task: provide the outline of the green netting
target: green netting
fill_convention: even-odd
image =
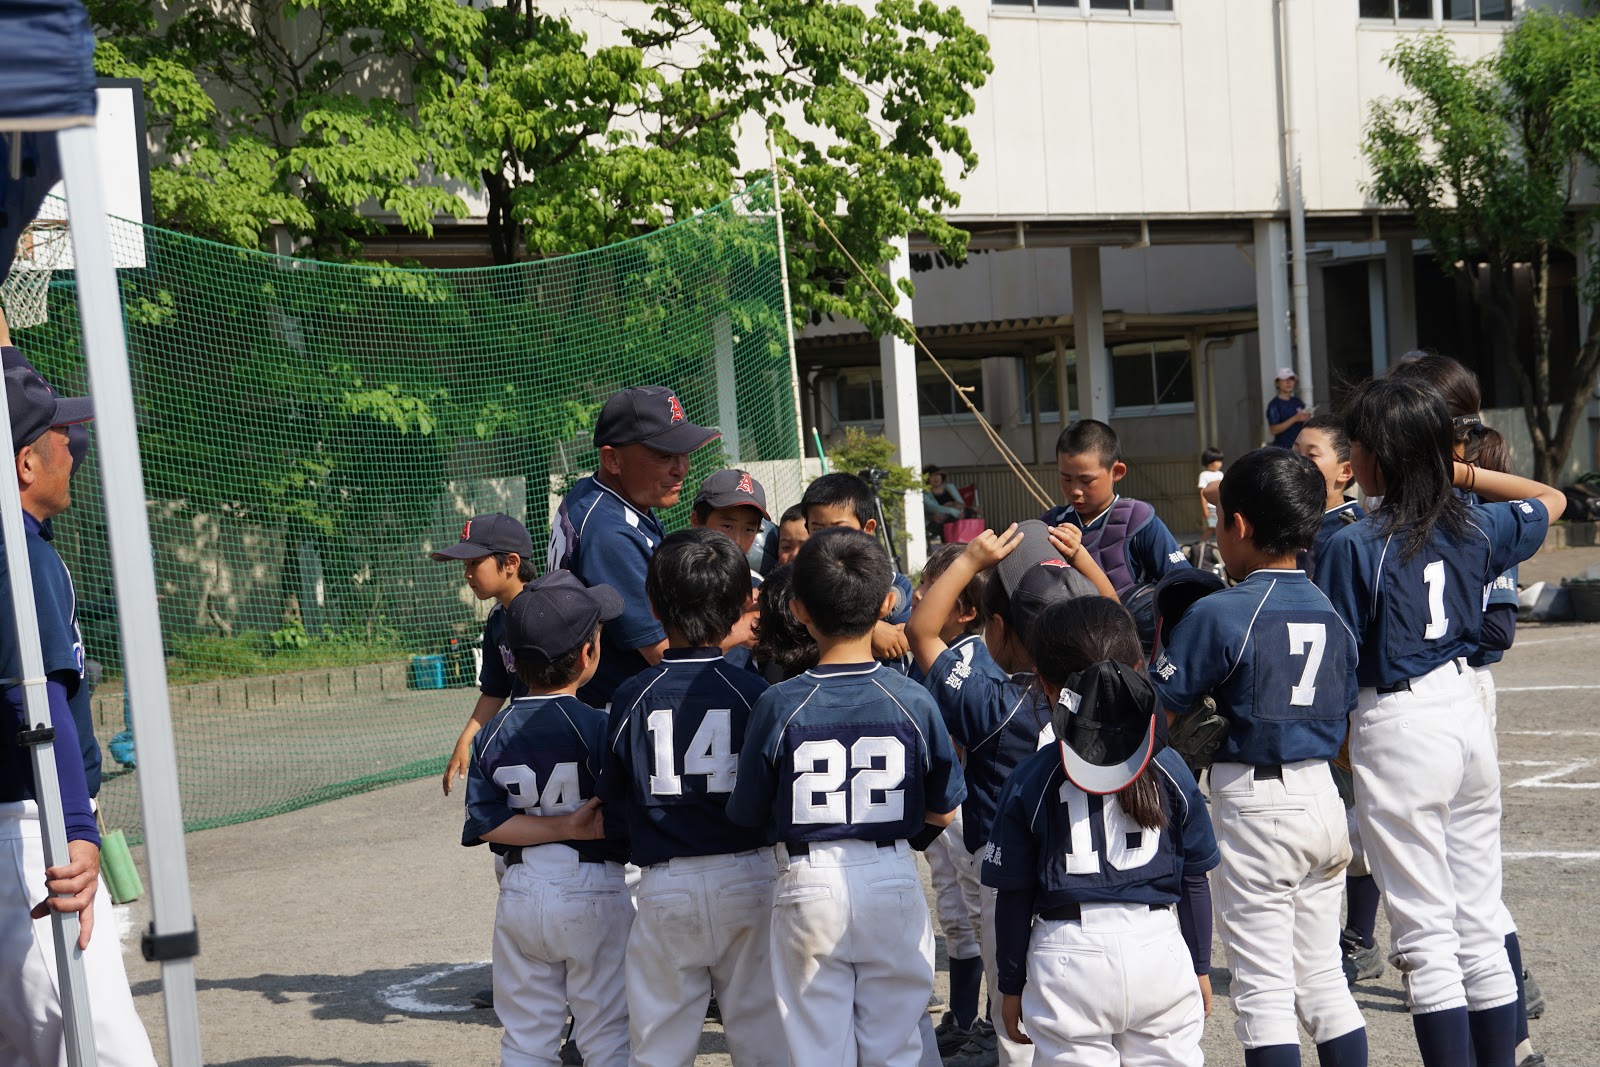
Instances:
[[[693,420],[724,429],[723,442],[695,452],[682,503],[662,517],[669,531],[685,524],[697,480],[732,463],[754,471],[777,508],[799,500],[802,469],[771,186],[762,183],[716,209],[633,241],[575,256],[489,269],[411,270],[312,262],[233,248],[150,227],[113,222],[118,263],[143,262],[120,270],[187,828],[198,829],[273,814],[401,779],[439,772],[475,700],[473,654],[487,608],[464,587],[460,566],[429,562],[432,548],[455,540],[467,516],[502,509],[525,520],[541,552],[562,491],[593,467],[592,422],[605,398],[626,385],[670,384]],[[124,725],[120,657],[98,470],[93,454],[74,480],[75,505],[56,521],[56,542],[75,577],[86,650],[106,671],[93,700],[102,748]],[[86,389],[71,271],[54,276],[47,324],[18,333],[17,343],[65,393]],[[107,752],[102,804],[111,825],[139,827],[136,777]]]

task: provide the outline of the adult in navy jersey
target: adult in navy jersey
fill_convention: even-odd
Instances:
[[[599,470],[578,482],[561,502],[547,552],[548,570],[569,569],[587,584],[606,584],[619,591],[625,611],[603,628],[600,669],[579,696],[595,707],[607,706],[618,683],[659,660],[667,645],[661,626],[649,611],[645,588],[648,560],[665,535],[653,509],[677,504],[688,468],[688,454],[720,437],[720,432],[690,423],[675,393],[661,386],[627,388],[611,397],[602,408],[593,435],[599,454]]]
[[[15,739],[28,719],[20,678],[24,675],[14,617],[9,610],[0,611],[0,677],[6,678],[0,724],[0,855],[4,863],[2,922],[7,936],[0,938],[0,998],[9,1008],[0,1014],[0,1048],[26,1062],[56,1063],[63,1047],[61,1003],[47,910],[80,913],[79,945],[94,1012],[94,1041],[101,1062],[113,1065],[154,1065],[150,1043],[132,1002],[107,890],[99,877],[99,839],[92,806],[100,784],[101,755],[94,734],[73,580],[52,544],[51,520],[71,505],[71,479],[80,457],[72,452],[71,435],[93,416],[89,398],[63,398],[23,360],[4,373],[17,481],[48,702],[55,734],[53,749],[68,842],[68,863],[46,870],[31,753]],[[10,562],[0,550],[0,590],[8,587]]]
[[[622,612],[621,598],[605,585],[589,588],[567,571],[555,571],[530,583],[506,609],[506,636],[528,695],[514,700],[474,738],[461,841],[468,846],[486,843],[508,847],[496,913],[493,961],[494,1008],[503,1026],[502,1063],[537,1063],[558,1046],[570,1005],[573,1038],[585,1062],[602,1067],[625,1067],[630,1063],[627,1007],[620,996],[628,930],[634,914],[621,868],[628,850],[621,812],[601,812],[604,834],[596,823],[596,789],[606,741],[607,717],[575,696],[598,666],[601,624]]]
[[[919,684],[872,661],[872,629],[890,601],[893,569],[887,555],[870,535],[852,530],[822,530],[807,540],[794,561],[794,612],[818,642],[819,665],[770,689],[755,704],[727,812],[740,825],[762,828],[778,846],[779,865],[770,940],[775,991],[784,1008],[783,1027],[795,1067],[856,1062],[914,1067],[933,1037],[926,1010],[933,982],[933,930],[909,843],[924,843],[949,823],[966,793],[955,754],[931,697]]]
[[[647,585],[652,608],[664,626],[669,644],[661,663],[624,682],[614,693],[602,799],[627,813],[632,861],[642,868],[637,894],[641,909],[630,934],[626,975],[634,1063],[640,1067],[682,1067],[696,1056],[708,998],[715,993],[731,1054],[742,1063],[782,1065],[788,1058],[771,1040],[780,1023],[769,958],[772,889],[777,867],[763,830],[731,822],[726,810],[753,705],[769,687],[758,675],[725,660],[719,646],[740,618],[751,589],[747,558],[732,539],[710,528],[695,527],[669,535],[652,558]]]
[[[1499,771],[1493,732],[1486,715],[1461,713],[1479,703],[1475,676],[1458,662],[1479,648],[1484,587],[1541,546],[1552,509],[1565,505],[1561,492],[1535,482],[1453,461],[1453,425],[1443,398],[1431,384],[1392,378],[1366,383],[1351,398],[1346,422],[1357,479],[1367,491],[1384,495],[1374,514],[1334,535],[1320,563],[1317,581],[1358,639],[1361,695],[1351,728],[1351,760],[1355,781],[1355,809],[1364,851],[1384,895],[1392,933],[1391,959],[1405,974],[1407,996],[1425,1067],[1466,1062],[1473,1055],[1482,1067],[1510,1067],[1514,1059],[1516,983],[1496,920],[1501,908]],[[1451,491],[1453,485],[1505,503],[1467,505]]]
[[[1035,1064],[1099,1063],[1198,1065],[1209,994],[1209,937],[1205,874],[1219,857],[1203,799],[1192,775],[1175,751],[1159,747],[1155,735],[1155,700],[1146,678],[1118,660],[1103,660],[1065,677],[1051,677],[1067,658],[1049,654],[1058,638],[1041,630],[1037,633],[1041,683],[1051,699],[1057,741],[1021,763],[1006,784],[982,870],[983,882],[999,892],[995,912],[1004,1025],[1013,1041],[1033,1043]],[[1129,620],[1125,620],[1133,649],[1139,648]]]
[[[1223,561],[1238,584],[1198,599],[1168,633],[1150,676],[1163,708],[1179,715],[1199,711],[1207,695],[1230,726],[1210,768],[1210,790],[1222,861],[1213,879],[1217,915],[1233,978],[1230,988],[1247,1067],[1299,1067],[1298,1020],[1311,1033],[1323,1067],[1366,1067],[1367,1045],[1363,1019],[1344,979],[1339,941],[1343,873],[1350,860],[1344,806],[1329,765],[1340,749],[1357,696],[1355,640],[1324,594],[1295,566],[1296,556],[1311,546],[1321,520],[1326,491],[1323,475],[1308,458],[1271,446],[1240,456],[1221,483],[1217,545]]]

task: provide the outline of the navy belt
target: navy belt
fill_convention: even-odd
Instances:
[[[1283,776],[1282,764],[1270,764],[1268,765],[1257,765],[1253,767],[1253,777],[1255,781],[1272,780],[1282,780]]]
[[[783,844],[790,857],[809,855],[813,842],[799,841],[801,842],[787,842]],[[890,849],[895,847],[898,842],[892,839],[891,840],[874,842],[877,848],[884,849]],[[836,842],[814,842],[818,845],[832,844]]]
[[[521,864],[523,860],[524,847],[511,847],[503,854],[505,867],[508,868]],[[592,858],[579,853],[579,863],[589,863],[604,864],[606,860],[598,858]]]
[[[1045,909],[1039,913],[1041,918],[1050,921],[1073,921],[1081,919],[1081,907],[1079,903],[1073,902]],[[1148,908],[1152,911],[1171,910],[1172,904],[1149,904]]]

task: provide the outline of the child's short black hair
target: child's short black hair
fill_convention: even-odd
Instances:
[[[739,619],[752,588],[748,559],[728,535],[702,527],[692,527],[669,534],[650,558],[645,587],[656,616],[668,630],[674,630],[693,647],[718,646]]]
[[[1336,414],[1324,412],[1315,415],[1301,426],[1303,430],[1316,430],[1326,434],[1334,449],[1337,459],[1343,462],[1350,461],[1350,446],[1348,436],[1345,431],[1343,419]]]
[[[578,661],[581,652],[587,647],[594,646],[598,652],[601,627],[597,623],[593,636],[573,649],[552,660],[531,652],[525,652],[515,656],[515,674],[531,690],[546,690],[558,688],[571,682],[579,674]]]
[[[531,559],[519,557],[519,564],[516,576],[518,580],[524,583],[530,583],[538,577],[536,563]],[[511,553],[498,552],[492,554],[496,561],[497,567],[503,568]]]
[[[894,569],[880,543],[863,532],[833,527],[813,535],[800,549],[794,561],[794,597],[804,605],[818,631],[831,638],[849,638],[868,633],[879,619],[879,611],[894,581]]]
[[[805,512],[801,505],[797,504],[791,506],[782,513],[779,522],[780,525],[796,521],[804,523],[805,519]]]
[[[1202,466],[1208,466],[1212,463],[1221,462],[1225,458],[1222,450],[1214,446],[1209,446],[1202,451],[1200,459]]]
[[[794,597],[794,563],[779,566],[765,578],[758,595],[760,616],[757,626],[758,642],[753,655],[759,663],[776,665],[784,678],[793,677],[816,665],[821,653],[813,637],[792,613],[789,604]]]
[[[1321,525],[1327,491],[1324,477],[1309,459],[1283,448],[1266,447],[1244,454],[1229,467],[1221,486],[1221,506],[1223,519],[1230,524],[1234,515],[1243,514],[1253,525],[1252,541],[1260,552],[1276,558],[1311,548]]]
[[[803,515],[809,522],[809,510],[814,507],[848,506],[852,508],[859,523],[864,527],[868,521],[875,518],[875,499],[872,489],[865,481],[853,474],[842,472],[825,474],[814,481],[805,489],[800,506]]]
[[[1114,429],[1106,423],[1091,419],[1080,419],[1069,424],[1059,435],[1056,446],[1056,455],[1093,455],[1108,469],[1122,458],[1119,439]]]
[[[983,631],[987,618],[984,611],[986,587],[988,583],[989,571],[978,571],[968,582],[957,599],[957,612],[972,610],[976,617],[964,626],[964,634],[977,634]],[[965,543],[951,543],[942,546],[929,557],[922,574],[922,582],[931,586],[966,549]]]

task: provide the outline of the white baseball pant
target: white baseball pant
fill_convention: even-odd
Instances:
[[[930,918],[912,851],[903,839],[883,848],[861,839],[812,844],[808,855],[789,855],[784,845],[777,846],[779,873],[775,889],[770,938],[773,979],[784,1033],[794,1067],[830,1067],[858,1063],[884,1067],[918,1067],[924,1055],[922,1028],[933,987],[933,938]]]
[[[28,920],[28,910],[45,897],[45,860],[36,803],[30,801],[0,804],[0,946],[0,1032],[0,1067],[66,1067],[52,919]],[[98,1062],[109,1067],[156,1067],[153,1052],[143,1024],[134,1007],[123,960],[117,920],[103,873],[94,898],[94,925],[89,946],[82,954]]]
[[[1172,909],[1152,910],[1144,904],[1086,904],[1080,920],[1034,920],[1022,1006],[1024,1030],[1032,1040],[1037,1067],[1201,1067],[1204,1061],[1200,1045],[1205,1019],[1203,1003],[1189,953]]]
[[[589,1067],[628,1067],[629,1035],[624,969],[629,930],[635,916],[620,863],[581,863],[577,852],[567,845],[549,844],[524,849],[522,862],[508,866],[501,883],[495,921],[493,972],[495,1009],[505,1030],[500,1048],[503,1067],[558,1067],[562,1032],[570,1005],[573,1021],[573,1039]]]
[[[1230,993],[1237,1015],[1235,1031],[1244,1048],[1299,1044],[1297,1017],[1316,1043],[1327,1042],[1365,1025],[1343,975],[1339,942],[1344,875],[1350,856],[1343,804],[1326,760],[1307,760],[1282,765],[1279,778],[1257,778],[1254,766],[1228,762],[1213,764],[1209,775],[1212,815],[1222,861],[1211,877],[1214,906],[1232,975]]]
[[[1390,961],[1402,974],[1411,1011],[1416,1014],[1465,1006],[1475,1012],[1514,1002],[1517,990],[1504,946],[1501,911],[1500,777],[1489,716],[1463,712],[1481,706],[1476,676],[1454,661],[1410,682],[1410,689],[1383,695],[1364,687],[1352,720],[1351,754],[1356,784],[1356,811],[1368,864],[1383,893],[1391,930]]]
[[[689,1067],[698,1054],[708,998],[715,991],[730,1053],[737,1064],[759,1067],[787,1067],[787,1049],[774,1039],[781,1025],[773,984],[769,947],[773,892],[778,868],[771,848],[733,854],[677,858],[643,868],[638,891],[638,912],[627,941],[626,986],[634,1062],[638,1067]]]
[[[947,957],[954,959],[973,959],[981,954],[978,931],[981,924],[983,890],[980,879],[981,863],[978,856],[967,851],[963,841],[962,810],[958,807],[953,821],[923,854],[929,866],[938,921],[946,943]]]
[[[1475,678],[1479,693],[1495,746],[1496,760],[1498,757],[1497,708],[1497,690],[1490,667],[1475,668]],[[1499,909],[1499,915],[1496,925],[1503,937],[1516,933],[1517,927],[1514,919],[1502,899]]]
[[[997,943],[995,937],[995,916],[997,890],[984,885],[981,896],[982,911],[980,925],[980,935],[986,987],[989,992],[997,1045],[999,1067],[1026,1067],[1034,1062],[1037,1046],[1018,1044],[1010,1039],[999,1015],[1000,1001],[998,978]]]

